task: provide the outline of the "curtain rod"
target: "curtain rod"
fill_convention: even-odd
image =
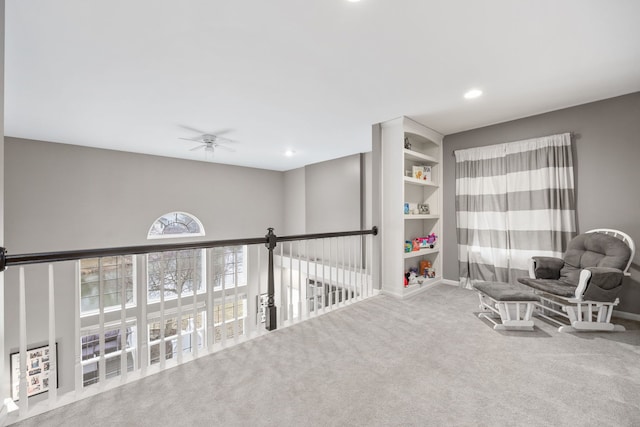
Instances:
[[[569,133],[572,140],[572,141],[575,140],[580,139],[581,135],[579,133],[573,132],[563,132],[565,133]],[[452,150],[452,156],[455,156],[455,151],[458,151],[456,150]],[[533,138],[527,138],[530,139],[535,139]],[[472,148],[476,148],[474,147],[469,147]],[[560,134],[555,134],[558,135]],[[492,145],[494,144],[489,144]],[[549,134],[548,136],[550,136]]]

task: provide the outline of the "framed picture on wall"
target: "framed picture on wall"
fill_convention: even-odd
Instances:
[[[27,398],[45,392],[49,390],[50,356],[50,349],[48,345],[45,346],[35,347],[27,350],[26,361]],[[12,398],[15,402],[19,400],[20,380],[20,352],[10,353],[10,362],[11,382]],[[57,354],[57,342],[56,344],[56,356]]]

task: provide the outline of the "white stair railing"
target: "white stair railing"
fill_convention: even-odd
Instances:
[[[16,286],[17,321],[7,321],[15,330],[5,340],[4,345],[11,353],[10,394],[18,406],[5,419],[9,424],[124,384],[267,333],[265,318],[267,306],[259,304],[271,290],[281,327],[288,326],[346,306],[374,294],[371,272],[373,230],[360,233],[284,237],[275,253],[273,283],[267,281],[270,264],[265,262],[264,242],[256,243],[254,238],[245,248],[233,240],[234,245],[190,248],[193,252],[202,251],[203,271],[198,273],[195,254],[190,257],[189,290],[187,285],[169,287],[171,268],[163,262],[154,271],[159,271],[160,287],[151,299],[147,285],[149,273],[149,254],[159,251],[159,244],[145,250],[132,248],[129,255],[108,253],[104,250],[90,251],[90,258],[58,252],[46,268],[47,286],[42,285],[40,264],[47,254],[19,255],[14,258],[17,268],[1,273],[7,286]],[[94,311],[83,309],[83,262],[96,259],[97,307]],[[175,298],[165,295],[169,288],[175,291]],[[7,257],[7,266],[12,267],[11,258]]]

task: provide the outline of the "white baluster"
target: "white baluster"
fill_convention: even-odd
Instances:
[[[214,297],[215,275],[215,261],[214,263],[215,255],[212,248],[206,249],[207,255],[207,270],[206,275],[208,279],[206,284],[207,294],[206,314],[207,326],[207,343],[208,351],[212,353],[215,340],[214,321]]]
[[[159,331],[160,335],[159,350],[159,358],[160,370],[164,370],[166,362],[165,326],[165,269],[164,254],[160,253],[160,275],[161,273],[160,282],[160,324]]]
[[[288,315],[290,322],[294,322],[293,303],[293,255],[294,257],[293,248],[293,242],[289,242],[289,277],[288,300]]]
[[[287,293],[286,284],[284,280],[284,244],[280,244],[280,262],[279,266],[280,272],[280,288],[281,286],[280,295],[280,300],[278,305],[279,309],[280,317],[280,323],[283,324],[287,319],[286,312],[288,311],[283,308],[286,307],[286,295]]]
[[[76,260],[75,277],[75,301],[74,308],[75,314],[74,318],[75,320],[74,324],[75,328],[74,344],[73,346],[75,354],[75,361],[74,366],[75,376],[75,396],[78,400],[83,390],[83,380],[82,357],[81,329],[80,314],[80,303],[81,290],[80,267],[81,262]]]
[[[127,269],[126,266],[126,256],[119,256],[116,261],[117,265],[120,265],[121,271],[119,275],[118,275],[120,283],[120,295],[121,301],[120,312],[121,316],[120,321],[120,362],[121,382],[126,383],[128,372],[128,366],[127,361],[128,357],[127,350],[127,336],[126,313],[126,303],[127,297],[126,280],[125,278]]]
[[[329,303],[329,294],[327,288],[325,273],[325,266],[326,268],[325,261],[325,239],[321,239],[322,243],[322,274],[323,304],[323,308],[322,306],[323,313],[327,313],[327,306]]]
[[[104,326],[105,321],[104,304],[104,281],[103,258],[99,258],[99,357],[98,368],[99,376],[99,387],[102,391],[106,377],[105,343],[105,330]]]
[[[245,279],[247,276],[247,260],[245,254],[243,246],[235,250],[234,251],[235,276],[234,281],[235,285],[234,294],[234,334],[235,342],[238,342],[240,339],[240,330],[239,326],[240,322],[239,305],[240,298],[239,297],[239,290],[238,267],[238,263],[237,250],[243,250],[243,264],[242,266],[245,273]]]
[[[24,267],[20,267],[19,274],[19,347],[20,357],[19,408],[20,417],[26,416],[28,412],[27,381],[27,344],[26,311],[26,297],[25,272]]]
[[[226,272],[227,256],[227,252],[228,248],[226,246],[223,251],[224,255],[224,268],[222,278],[222,284],[221,299],[222,303],[221,320],[221,334],[223,346],[226,346],[227,337],[226,312],[227,299],[226,296]]]
[[[144,285],[139,287],[138,295],[140,295],[140,324],[138,329],[140,337],[139,341],[141,348],[139,352],[141,376],[145,376],[147,372],[147,369],[150,364],[149,334],[147,312],[148,282],[149,284],[147,267],[148,265],[148,255],[141,255],[137,260],[145,262],[136,262],[136,277],[142,280],[138,280],[138,283],[144,283]],[[139,275],[137,270],[138,266],[140,266]]]
[[[49,367],[48,378],[49,390],[48,397],[49,405],[53,406],[57,400],[57,362],[56,339],[55,303],[54,286],[54,275],[53,264],[49,264],[48,267],[49,291],[48,289],[49,297]]]
[[[314,304],[313,306],[314,314],[317,315],[319,310],[318,305],[318,250],[317,246],[318,240],[314,238],[314,285],[313,289],[314,297]]]
[[[297,266],[298,264],[298,316],[299,320],[303,320],[302,303],[302,273],[301,275],[302,266],[301,249],[302,241],[298,241]]]
[[[184,350],[183,346],[182,327],[183,314],[182,311],[182,294],[184,290],[184,282],[180,282],[180,278],[182,274],[181,268],[181,264],[179,261],[182,255],[194,254],[194,250],[185,250],[184,252],[180,251],[176,252],[176,291],[177,297],[176,332],[176,346],[177,356],[176,354],[177,364],[181,364],[183,360],[183,354]]]
[[[205,262],[205,251],[200,249],[196,249],[192,258],[192,285],[193,289],[192,298],[192,304],[193,306],[192,315],[194,326],[191,332],[191,351],[194,359],[198,357],[198,349],[199,345],[198,332],[198,323],[197,318],[198,314],[197,299],[198,288],[201,286],[203,281],[207,279],[201,274],[200,283],[197,283],[197,277],[196,270],[197,272],[196,254],[197,252],[201,259],[201,264]],[[201,273],[202,268],[198,269]]]
[[[366,268],[367,272],[368,282],[369,295],[373,295],[373,235],[369,235],[364,239],[368,241],[367,249],[368,255],[368,262]]]

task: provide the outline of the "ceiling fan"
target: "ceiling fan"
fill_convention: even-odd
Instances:
[[[195,131],[202,134],[197,137],[193,138],[185,138],[181,137],[180,139],[197,142],[201,144],[188,150],[190,151],[195,151],[203,149],[207,152],[213,153],[216,148],[231,152],[235,152],[235,150],[226,146],[221,144],[236,143],[237,141],[233,140],[220,136],[220,134],[228,132],[228,130],[223,131],[215,133],[204,133],[195,129],[187,128],[187,129]]]

